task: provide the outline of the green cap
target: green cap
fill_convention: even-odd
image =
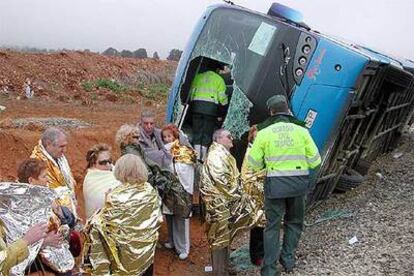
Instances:
[[[283,95],[274,95],[268,99],[266,103],[267,109],[269,109],[280,103],[286,103],[287,105],[287,100],[285,96]]]

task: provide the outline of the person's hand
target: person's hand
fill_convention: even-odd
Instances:
[[[105,193],[105,195],[104,199],[105,197],[105,201],[106,203],[109,197],[109,195],[112,191],[112,188],[108,189]]]
[[[59,217],[63,217],[63,213],[61,207],[56,200],[54,202],[53,200],[51,207],[52,205],[52,209],[55,214]]]
[[[43,243],[42,248],[47,247],[45,246],[58,247],[62,244],[63,240],[63,239],[62,235],[58,232],[56,232],[52,231],[47,234]]]
[[[29,246],[40,240],[46,237],[46,232],[48,228],[48,227],[47,223],[41,223],[36,225],[35,225],[28,229],[28,230],[24,236],[23,235],[23,240],[25,240]]]

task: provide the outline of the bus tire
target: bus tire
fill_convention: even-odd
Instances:
[[[339,191],[344,192],[348,191],[357,187],[365,180],[365,177],[355,170],[351,169],[346,169],[342,175],[340,177],[335,189]]]

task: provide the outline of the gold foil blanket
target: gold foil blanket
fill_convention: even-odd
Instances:
[[[261,216],[263,211],[257,208],[256,204],[249,195],[243,192],[243,188],[240,182],[240,174],[237,168],[235,159],[225,147],[214,142],[211,146],[206,160],[203,166],[201,174],[201,185],[200,190],[206,207],[207,237],[209,244],[212,249],[219,249],[230,245],[231,241],[239,231],[246,230],[256,225]]]
[[[158,238],[158,230],[162,218],[160,208],[160,200],[156,191],[149,183],[136,183],[134,184],[122,184],[110,192],[106,200],[104,208],[89,219],[85,228],[86,238],[83,254],[84,270],[95,275],[142,275],[153,262],[156,245]]]

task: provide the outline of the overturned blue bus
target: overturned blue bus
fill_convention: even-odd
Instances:
[[[230,100],[227,113],[221,126],[229,130],[238,139],[233,153],[241,163],[247,144],[247,133],[249,127],[262,121],[268,116],[265,103],[268,98],[276,94],[285,94],[290,102],[291,109],[295,116],[306,123],[321,153],[322,163],[315,177],[315,188],[308,198],[308,203],[312,204],[329,196],[335,188],[345,190],[355,187],[361,180],[357,176],[366,173],[371,162],[380,154],[392,149],[399,137],[403,128],[410,120],[413,108],[414,88],[414,63],[407,60],[399,60],[358,45],[345,43],[312,30],[294,14],[283,13],[283,6],[274,4],[267,14],[258,13],[235,5],[223,4],[209,7],[199,20],[182,55],[168,100],[167,121],[178,124],[191,137],[191,106],[189,102],[189,93],[191,82],[201,65],[212,60],[229,66],[231,70],[230,76],[226,79],[227,90]]]

